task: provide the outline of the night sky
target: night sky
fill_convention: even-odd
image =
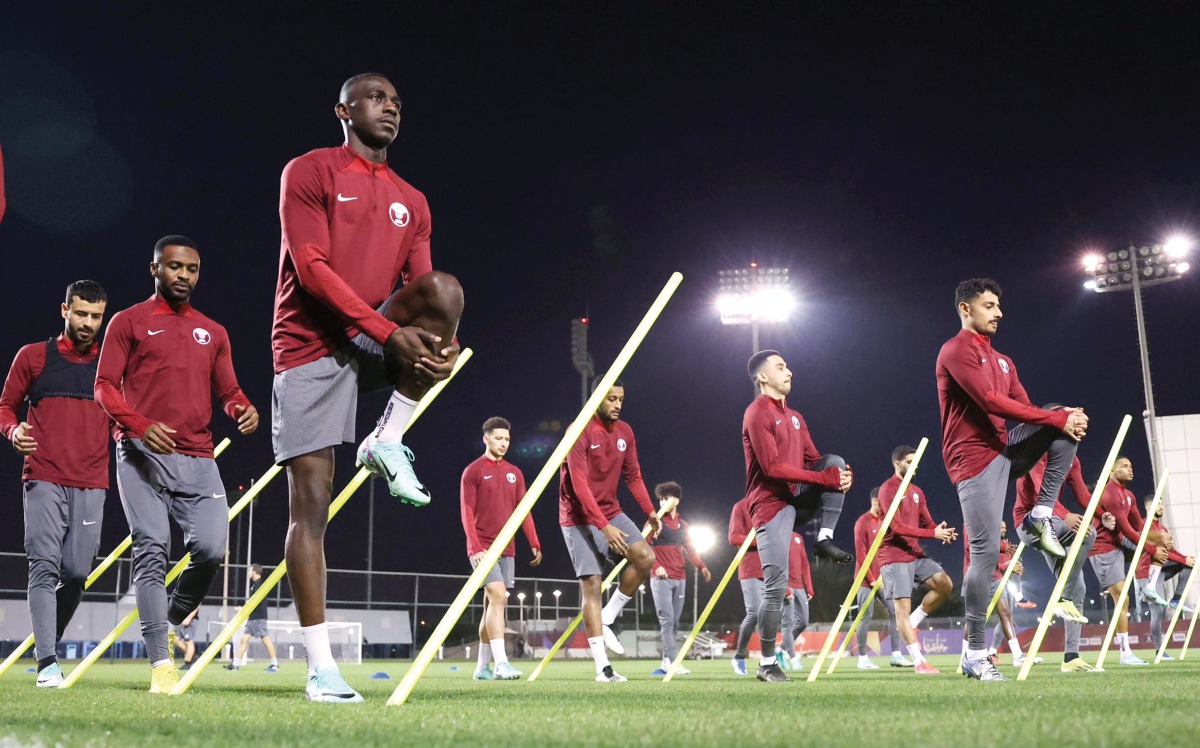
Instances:
[[[391,167],[428,196],[433,216],[433,266],[459,276],[467,301],[459,336],[477,355],[407,438],[435,502],[421,511],[379,499],[376,517],[376,569],[461,573],[467,569],[458,509],[458,475],[481,451],[478,426],[492,414],[512,420],[517,462],[531,482],[559,435],[538,432],[542,422],[569,423],[579,407],[579,379],[570,362],[569,319],[587,314],[597,368],[606,368],[672,270],[684,273],[684,284],[627,370],[625,418],[637,433],[646,483],[677,480],[685,487],[684,513],[721,533],[745,482],[739,423],[752,391],[744,370],[751,346],[748,327],[722,328],[713,306],[717,271],[750,263],[788,266],[801,302],[790,324],[763,328],[762,345],[781,350],[796,374],[789,403],[805,414],[819,450],[844,455],[858,474],[838,535],[846,546],[870,488],[889,477],[891,447],[931,437],[918,477],[938,518],[961,526],[961,514],[941,460],[934,364],[938,348],[959,329],[952,290],[964,277],[991,276],[1003,286],[1005,317],[994,345],[1014,359],[1033,402],[1058,401],[1087,408],[1093,426],[1079,453],[1093,484],[1122,414],[1137,418],[1126,448],[1140,471],[1134,490],[1152,490],[1141,412],[1144,406],[1132,296],[1084,292],[1080,258],[1088,247],[1114,249],[1200,228],[1198,17],[1193,7],[1011,4],[763,4],[704,9],[700,4],[371,3],[313,12],[296,5],[244,5],[229,15],[77,5],[7,9],[0,30],[0,128],[9,206],[0,231],[6,267],[0,357],[62,331],[57,309],[67,282],[89,276],[108,288],[110,315],[149,296],[151,247],[163,235],[182,232],[198,242],[204,265],[193,303],[229,328],[241,385],[266,417],[270,407],[270,328],[279,251],[278,184],[286,161],[314,148],[339,145],[342,136],[332,109],[344,78],[373,69],[389,74],[405,102],[399,138],[389,152]],[[1158,413],[1199,413],[1196,273],[1145,295]],[[220,463],[228,488],[249,483],[272,463],[268,424],[246,439],[218,412],[213,433],[236,440]],[[329,528],[329,566],[364,569],[367,501],[360,495]],[[254,560],[273,565],[282,557],[287,487],[279,478],[257,506]],[[557,524],[557,479],[534,510],[547,555],[542,575],[572,576]],[[0,550],[21,551],[19,459],[10,451],[0,461],[9,520],[0,531]],[[105,518],[103,553],[128,532],[114,486]],[[962,545],[932,550],[958,581]],[[383,398],[361,404],[359,433],[375,421]],[[352,447],[341,449],[337,488],[352,476]],[[527,575],[525,543],[518,541],[518,574]],[[714,565],[723,569],[731,553],[723,544]]]

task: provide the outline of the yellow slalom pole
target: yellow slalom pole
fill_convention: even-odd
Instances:
[[[1080,531],[1075,533],[1075,538],[1068,553],[1062,572],[1058,577],[1046,604],[1043,614],[1039,619],[1039,624],[1025,657],[1025,663],[1018,672],[1017,681],[1025,681],[1032,668],[1045,635],[1054,618],[1054,608],[1061,599],[1070,574],[1074,573],[1076,561],[1107,483],[1132,420],[1131,416],[1127,414],[1123,418],[1119,429],[1087,507],[1080,522]]]
[[[894,516],[907,493],[908,488],[929,442],[928,437],[922,437],[915,452],[913,460],[905,474],[884,518],[836,617],[816,662],[812,666],[807,681],[812,683],[819,677],[821,668],[828,657],[837,633],[856,597],[858,588],[864,580],[889,528]]]
[[[832,674],[848,649],[848,645],[865,616],[872,608],[874,599],[882,585],[882,579],[880,576],[871,587],[867,599],[860,609],[846,634],[830,659],[830,663],[826,671],[827,676]],[[835,637],[837,632],[831,632]]]
[[[532,672],[526,682],[532,682],[538,678],[549,662],[557,653],[582,622],[582,610],[571,622],[543,659],[539,663]],[[627,559],[622,558],[602,583],[602,590],[609,588],[622,572],[627,564]],[[668,500],[673,503],[662,508],[655,514],[661,519],[678,501],[672,497]],[[643,528],[642,533],[643,537],[648,537],[651,526],[647,523]]]
[[[132,536],[129,535],[111,552],[100,563],[89,575],[86,579],[83,587],[86,592],[99,578],[132,544]],[[34,636],[32,633],[22,641],[12,653],[0,663],[0,676],[4,675],[29,649],[34,643]],[[226,436],[214,449],[214,458],[218,457],[231,444],[231,440]]]
[[[388,705],[404,705],[435,655],[444,642],[510,541],[521,525],[596,411],[682,281],[682,275],[676,271],[671,277],[595,389],[530,487],[425,644],[388,701]]]
[[[1018,561],[1026,545],[1023,539],[1019,544],[1008,567],[1003,574],[999,585],[990,602],[985,615],[985,625],[990,619],[1006,589],[1007,584]],[[962,671],[961,660],[956,666],[955,672],[960,675]]]
[[[1185,660],[1196,624],[1197,619],[1200,615],[1193,613],[1191,621],[1188,628],[1179,659],[1181,661]],[[1186,596],[1180,600],[1181,605],[1186,604],[1187,600]],[[1191,580],[1189,577],[1189,584]]]
[[[671,681],[683,661],[719,599],[756,537],[756,531],[752,528],[739,548],[727,570],[722,577],[705,607],[667,671],[662,682],[666,683]]]
[[[1131,560],[1129,564],[1129,568],[1120,593],[1114,607],[1114,614],[1111,620],[1099,653],[1095,667],[1099,670],[1103,670],[1103,666],[1118,624],[1124,614],[1124,608],[1131,590],[1136,585],[1136,573],[1139,561],[1145,547],[1153,523],[1153,519],[1161,502],[1162,495],[1165,489],[1170,470],[1164,469],[1151,504],[1147,512],[1147,517]]]
[[[1186,604],[1191,588],[1192,583],[1196,575],[1190,573],[1188,581],[1183,590],[1180,596],[1180,604],[1176,606],[1169,625],[1166,632],[1163,637],[1162,643],[1155,657],[1154,664],[1159,664],[1163,658],[1183,609]],[[1184,642],[1184,650],[1186,653],[1187,645],[1187,641]],[[1188,635],[1190,641],[1191,627],[1189,627]],[[1192,624],[1194,626],[1195,616],[1193,616]],[[1179,659],[1183,659],[1182,653]]]
[[[64,689],[72,687],[86,672],[138,618],[139,610],[135,606],[116,626],[71,672],[58,687]],[[228,521],[232,521],[247,506],[280,471],[279,466],[272,466],[228,511]],[[186,569],[191,559],[190,554],[186,554],[166,575],[163,585],[169,585]]]
[[[182,676],[178,684],[168,694],[176,696],[186,693],[206,668],[216,657],[238,629],[245,624],[251,614],[277,586],[287,572],[286,558],[278,564],[259,586],[255,592],[225,626]],[[472,349],[466,348],[461,351],[449,377],[433,386],[418,403],[405,429],[409,429],[473,355]],[[358,472],[331,503],[327,515],[327,522],[332,520],[349,499],[371,475],[367,468],[360,468]]]

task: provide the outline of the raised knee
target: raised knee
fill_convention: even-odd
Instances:
[[[422,276],[415,281],[420,291],[426,298],[429,304],[446,312],[456,316],[461,313],[464,305],[464,297],[462,288],[456,277],[447,273],[439,271],[433,271]]]
[[[836,467],[840,469],[845,469],[848,465],[841,456],[834,454],[829,454],[824,456],[824,460],[827,468],[830,467]]]

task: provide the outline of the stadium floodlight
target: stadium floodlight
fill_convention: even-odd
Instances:
[[[705,526],[689,526],[688,530],[689,538],[694,549],[699,554],[703,554],[713,548],[716,543],[716,536],[712,528]],[[693,601],[693,623],[698,622],[699,580],[699,568],[694,568]]]
[[[553,593],[555,600],[555,619],[557,620],[559,617],[559,612],[560,598],[562,593],[561,590],[555,589]]]
[[[1191,268],[1184,259],[1194,246],[1194,240],[1186,234],[1173,234],[1162,243],[1107,252],[1091,251],[1082,260],[1088,278],[1084,285],[1086,289],[1099,293],[1129,290],[1133,292],[1142,368],[1146,412],[1149,422],[1150,453],[1152,474],[1157,482],[1161,469],[1161,456],[1158,450],[1159,441],[1142,302],[1142,288],[1168,283],[1178,279]]]
[[[723,325],[750,325],[752,333],[752,353],[759,352],[759,324],[788,322],[797,304],[791,290],[789,269],[785,267],[762,268],[755,262],[751,262],[749,267],[719,271],[716,305]]]

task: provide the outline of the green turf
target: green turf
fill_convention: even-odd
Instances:
[[[943,676],[917,676],[910,671],[888,668],[886,659],[878,657],[879,672],[859,672],[851,659],[816,683],[765,684],[733,674],[727,660],[689,663],[694,673],[667,685],[649,675],[656,661],[617,661],[617,670],[631,679],[627,684],[596,684],[590,662],[555,662],[537,682],[472,682],[470,663],[434,662],[406,707],[386,707],[385,702],[408,664],[389,660],[345,668],[348,679],[364,693],[363,705],[311,705],[303,700],[303,667],[286,663],[279,674],[267,674],[256,664],[234,673],[210,666],[188,696],[171,697],[147,695],[149,667],[141,664],[99,664],[70,691],[37,690],[23,663],[0,680],[0,745],[97,746],[341,746],[629,745],[905,745],[1130,745],[1146,743],[1150,731],[1157,746],[1193,743],[1197,731],[1196,689],[1200,682],[1200,660],[1124,669],[1110,659],[1109,673],[1064,676],[1054,654],[1023,683],[981,684],[953,674],[953,657],[932,657]],[[376,671],[386,671],[393,680],[369,680]],[[516,663],[528,673],[533,663]]]

